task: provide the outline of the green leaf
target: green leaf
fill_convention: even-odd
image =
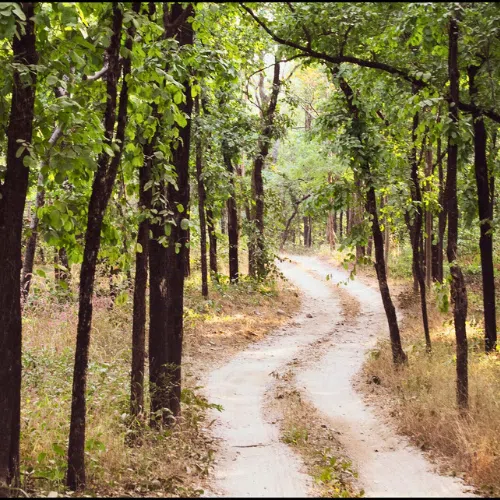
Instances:
[[[126,303],[128,299],[128,295],[129,296],[127,292],[123,291],[116,297],[115,303],[118,305],[122,305]]]
[[[180,204],[177,204],[177,209],[179,213],[183,213],[184,212],[184,208],[182,204],[178,203]]]
[[[180,92],[178,92],[174,94],[173,99],[175,104],[180,104],[182,102],[183,94]]]
[[[52,446],[53,451],[57,454],[56,455],[64,457],[65,455],[65,450],[59,444],[55,443],[53,443]]]
[[[16,152],[16,158],[19,158],[23,153],[26,148],[26,146],[22,145],[24,146],[20,146]]]
[[[137,253],[141,253],[143,252],[143,248],[141,244],[137,242],[135,248],[135,252]]]
[[[181,220],[180,226],[182,230],[186,230],[188,229],[190,224],[189,219],[184,218],[184,219]]]
[[[13,3],[13,11],[15,15],[23,21],[26,21],[26,16],[25,14],[18,3]]]
[[[51,86],[55,86],[58,82],[59,80],[56,76],[52,75],[49,75],[46,80],[47,84]]]

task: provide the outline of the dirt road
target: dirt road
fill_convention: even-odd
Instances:
[[[264,397],[272,382],[272,372],[281,368],[295,358],[306,359],[315,340],[329,338],[324,345],[324,354],[296,372],[298,387],[310,401],[340,433],[339,438],[359,475],[359,482],[367,497],[388,496],[458,497],[473,496],[460,480],[439,475],[419,450],[411,446],[375,415],[353,388],[351,379],[360,369],[367,351],[374,346],[378,335],[387,335],[387,326],[380,297],[377,291],[357,281],[350,281],[345,289],[361,303],[361,311],[355,323],[342,327],[342,310],[334,289],[325,280],[327,273],[333,283],[347,280],[347,272],[326,264],[314,257],[291,256],[292,261],[279,264],[286,277],[302,291],[302,309],[289,324],[246,349],[225,365],[211,373],[207,379],[205,391],[209,400],[224,407],[224,412],[216,414],[215,434],[222,444],[211,494],[219,496],[272,497],[312,496],[311,482],[299,457],[286,445],[280,442],[276,422],[264,410]]]

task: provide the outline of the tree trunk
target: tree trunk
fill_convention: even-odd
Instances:
[[[227,234],[227,227],[226,208],[222,206],[221,213],[220,226],[221,234],[223,234],[223,235]]]
[[[444,237],[446,228],[447,214],[447,209],[445,197],[445,191],[444,174],[441,153],[441,139],[438,137],[437,144],[439,186],[439,203],[441,207],[438,217],[438,240],[435,252],[436,255],[435,260],[435,271],[434,280],[441,283],[443,282],[444,274],[444,264],[443,260],[444,248]]]
[[[205,216],[205,205],[206,195],[204,183],[202,178],[203,164],[203,159],[202,140],[200,131],[198,128],[195,142],[196,150],[196,177],[198,189],[198,207],[200,227],[200,244],[202,288],[202,297],[208,297],[208,280],[207,257],[206,219]],[[195,102],[196,115],[200,120],[200,107],[199,98],[197,95]]]
[[[341,209],[339,216],[339,233],[341,239],[343,236],[343,213],[344,213]]]
[[[335,249],[336,240],[335,221],[335,214],[332,210],[328,213],[327,226],[327,237],[329,245],[331,250]]]
[[[266,262],[264,232],[264,187],[262,173],[266,159],[268,155],[270,146],[270,142],[274,134],[273,129],[278,96],[280,89],[280,63],[276,58],[274,66],[273,84],[269,104],[263,113],[263,130],[259,141],[257,154],[254,161],[254,166],[252,174],[252,193],[255,203],[252,215],[252,219],[255,223],[256,237],[255,247],[253,253],[254,264],[252,267],[254,277],[263,278],[266,272]]]
[[[309,235],[310,231],[309,224],[309,218],[308,216],[304,216],[303,219],[303,223],[304,227],[303,234],[304,246],[307,247],[309,246]]]
[[[238,245],[238,237],[239,231],[238,218],[238,214],[236,202],[236,197],[234,178],[235,173],[230,154],[226,141],[223,141],[222,148],[223,157],[226,168],[229,174],[230,186],[230,192],[227,201],[228,226],[229,248],[229,272],[230,282],[237,283],[239,278]]]
[[[413,267],[418,283],[418,287],[420,291],[422,318],[427,352],[431,352],[431,342],[428,323],[428,319],[426,299],[426,293],[425,278],[422,266],[421,242],[422,238],[422,199],[420,183],[418,177],[418,168],[416,144],[416,132],[419,122],[419,117],[417,112],[413,117],[412,138],[413,145],[411,152],[411,182],[412,180],[411,190],[412,200],[415,205],[415,211],[413,223],[410,226],[410,234],[412,246],[413,262]]]
[[[375,190],[371,185],[367,191],[366,209],[372,218],[372,232],[375,250],[375,267],[383,303],[389,327],[392,353],[394,364],[400,365],[406,362],[407,358],[402,348],[398,323],[395,308],[392,301],[386,275],[386,264],[384,256],[384,242],[377,215]],[[365,168],[369,169],[369,165]]]
[[[386,315],[388,321],[393,361],[395,365],[400,365],[407,362],[407,358],[402,348],[398,323],[395,308],[392,301],[386,275],[386,265],[384,257],[384,243],[378,219],[377,211],[375,190],[372,183],[372,176],[369,163],[365,162],[361,167],[368,187],[366,195],[365,210],[371,215],[372,221],[372,232],[375,249],[375,265],[379,286]],[[359,110],[356,104],[353,103],[354,94],[351,88],[342,76],[338,77],[341,89],[345,95],[352,118],[357,130],[357,138],[362,146],[363,140],[362,133],[363,123],[359,116]]]
[[[426,235],[425,240],[425,279],[427,288],[430,289],[431,282],[432,268],[432,213],[428,208],[425,212],[425,231]],[[432,173],[432,146],[430,143],[426,153],[426,177],[429,178]]]
[[[456,14],[452,13],[449,25],[449,51],[448,64],[450,87],[449,116],[451,121],[448,142],[446,197],[448,217],[448,234],[447,255],[452,279],[451,284],[451,295],[453,307],[456,340],[457,404],[461,411],[468,409],[468,351],[466,331],[467,303],[467,295],[462,271],[457,261],[458,221],[457,182],[458,146],[453,139],[451,132],[459,133],[458,126],[459,119],[458,114],[459,87],[458,48],[459,29]]]
[[[131,383],[130,411],[132,416],[136,417],[144,411],[144,374],[146,350],[145,346],[146,326],[146,295],[148,275],[149,231],[149,212],[151,208],[152,192],[151,188],[145,189],[146,184],[151,180],[153,145],[153,139],[150,144],[144,145],[144,164],[139,170],[139,205],[144,217],[139,224],[137,239],[134,286],[133,309],[132,348]],[[156,105],[152,104],[154,108],[153,115],[155,115]]]
[[[36,86],[36,73],[31,73],[31,84],[22,83],[18,70],[14,69],[11,105],[7,135],[6,171],[4,182],[0,187],[0,433],[0,488],[10,485],[17,487],[19,483],[20,400],[21,394],[21,354],[22,334],[20,290],[21,248],[23,215],[28,186],[29,168],[23,164],[25,159],[30,156],[30,149],[24,148],[19,156],[18,151],[22,144],[31,146]],[[25,65],[36,65],[38,61],[34,21],[34,3],[21,3],[21,8],[27,21],[16,23],[16,30],[20,37],[14,35],[12,45],[14,63]]]
[[[485,352],[494,352],[496,348],[497,337],[496,324],[495,291],[493,257],[493,240],[492,231],[493,207],[491,201],[492,197],[490,192],[488,166],[486,153],[487,145],[487,135],[483,117],[477,110],[473,112],[474,148],[474,164],[478,198],[478,207],[480,227],[480,237],[479,241],[481,260],[485,334]],[[477,88],[475,79],[479,66],[468,66],[469,85],[471,101],[474,105],[477,95]]]
[[[209,264],[210,270],[212,274],[217,281],[218,270],[217,261],[217,237],[215,231],[215,223],[212,208],[207,205],[206,212],[206,218],[208,231],[209,243]]]
[[[150,379],[153,390],[151,397],[152,418],[157,418],[165,424],[172,424],[171,416],[177,417],[180,413],[182,344],[183,332],[184,288],[186,257],[186,246],[188,235],[186,220],[186,213],[189,206],[189,164],[191,120],[189,117],[185,126],[179,129],[179,142],[172,152],[172,162],[176,176],[177,187],[170,183],[167,187],[167,198],[169,207],[173,214],[174,224],[172,224],[165,254],[166,260],[166,281],[163,285],[166,290],[166,300],[164,305],[166,312],[166,322],[163,329],[149,338],[154,341],[150,345]],[[174,4],[170,7],[169,24],[174,25],[181,15],[185,19],[176,29],[179,46],[193,45],[193,32],[190,19],[195,15],[192,3],[185,8],[178,4]],[[192,112],[193,102],[189,80],[183,82],[186,102],[179,104],[180,111],[190,117]],[[188,17],[184,11],[188,10]]]
[[[97,260],[101,239],[101,229],[104,216],[111,194],[123,148],[127,116],[128,90],[127,76],[130,74],[131,66],[130,58],[125,59],[123,65],[123,76],[117,118],[116,114],[117,100],[117,85],[120,74],[120,41],[123,18],[123,12],[117,4],[113,4],[112,29],[110,44],[107,51],[108,70],[106,74],[107,84],[107,98],[104,118],[105,144],[109,147],[115,142],[119,147],[112,158],[104,151],[100,154],[92,188],[91,198],[89,203],[84,252],[80,275],[79,309],[74,369],[68,456],[67,485],[71,490],[82,490],[86,484],[84,455],[86,423],[86,386],[92,314],[92,300]],[[132,27],[126,42],[126,48],[130,51],[132,47],[133,29]],[[116,120],[118,123],[115,140],[113,142],[113,133]],[[135,2],[133,10],[138,11],[140,3]]]
[[[384,245],[385,267],[385,271],[387,277],[389,271],[388,266],[390,251],[390,233],[389,224],[386,216],[384,223]],[[387,205],[387,197],[384,198],[386,199],[382,198],[381,204],[383,201],[384,205]]]
[[[60,272],[59,279],[65,283],[69,286],[71,277],[69,262],[68,260],[67,253],[64,247],[60,249],[59,248],[58,253],[60,265],[62,265],[67,270],[61,269],[60,268]]]

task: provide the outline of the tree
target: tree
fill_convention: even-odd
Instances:
[[[198,206],[200,229],[200,243],[201,265],[202,287],[202,294],[204,297],[208,297],[208,281],[207,258],[206,222],[205,205],[206,195],[204,183],[202,176],[203,172],[203,152],[202,135],[199,122],[200,118],[200,100],[198,95],[195,100],[195,105],[196,115],[198,119],[198,126],[196,129],[197,134],[195,143],[196,151],[196,177],[198,188]]]
[[[179,110],[184,118],[179,127],[179,139],[171,147],[171,162],[174,168],[175,184],[171,183],[165,187],[165,195],[173,220],[169,226],[168,245],[159,260],[166,267],[165,281],[156,284],[164,301],[160,303],[155,299],[150,301],[150,333],[149,350],[151,403],[152,422],[158,420],[166,424],[171,423],[171,416],[178,416],[180,411],[182,342],[183,332],[183,310],[186,242],[189,223],[184,214],[189,204],[189,168],[191,116],[193,102],[188,73],[181,82],[184,86],[184,101],[179,104]],[[188,48],[193,45],[193,32],[190,20],[194,14],[193,5],[183,7],[179,4],[174,4],[166,16],[169,26],[174,27],[180,48]],[[160,308],[162,317],[159,323],[154,307]],[[153,289],[153,268],[151,268],[151,289]],[[153,233],[156,238],[158,233]]]
[[[14,8],[11,19],[15,24],[16,33],[12,39],[13,61],[15,65],[13,81],[11,107],[7,132],[7,163],[4,181],[0,186],[0,381],[0,488],[5,485],[17,486],[19,482],[19,447],[21,416],[21,352],[22,332],[20,295],[21,245],[23,214],[28,186],[29,168],[32,163],[32,140],[34,109],[37,76],[36,65],[38,61],[34,17],[34,3],[24,2],[21,7]]]
[[[451,283],[451,294],[455,328],[457,360],[457,405],[462,410],[466,410],[468,406],[468,352],[466,330],[467,304],[467,295],[462,271],[457,259],[458,221],[457,186],[458,145],[454,137],[458,136],[456,131],[459,121],[458,109],[459,95],[458,43],[459,35],[459,22],[456,12],[452,11],[449,26],[449,41],[448,66],[450,86],[450,99],[448,111],[451,122],[448,140],[448,150],[446,196],[448,219],[448,233],[447,256],[450,265]]]
[[[256,229],[255,241],[249,242],[249,274],[257,278],[264,278],[266,271],[266,261],[264,231],[264,187],[262,173],[265,161],[269,153],[270,143],[274,134],[274,126],[275,114],[281,82],[280,79],[280,64],[277,58],[274,64],[274,69],[272,87],[271,93],[269,97],[265,96],[262,103],[262,132],[260,136],[254,161],[252,176],[252,190],[254,205],[251,216]]]
[[[128,56],[123,64],[122,83],[117,114],[118,81],[120,76],[120,42],[123,20],[123,12],[117,4],[112,5],[112,33],[111,40],[106,52],[108,67],[106,75],[107,95],[106,107],[104,116],[105,142],[107,148],[100,154],[93,184],[91,197],[89,202],[87,228],[85,236],[85,247],[80,276],[79,310],[73,381],[73,387],[68,455],[67,486],[73,490],[80,490],[86,486],[85,465],[86,386],[92,315],[92,299],[97,260],[100,244],[102,223],[119,166],[124,143],[128,100],[128,85],[127,78],[131,71],[131,62]],[[125,47],[131,53],[134,28],[130,28]],[[135,2],[133,11],[138,12],[140,4]],[[115,135],[115,121],[118,125]]]

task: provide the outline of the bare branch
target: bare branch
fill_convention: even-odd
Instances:
[[[405,80],[420,87],[425,86],[425,83],[421,80],[408,74],[408,72],[394,67],[387,64],[373,61],[369,61],[350,56],[334,56],[316,51],[308,47],[305,47],[292,41],[284,39],[276,34],[247,6],[240,2],[240,6],[273,38],[276,42],[301,51],[311,57],[335,64],[346,63],[352,63],[364,67],[383,70],[383,71],[400,76]]]
[[[103,67],[103,68],[92,75],[83,75],[82,79],[85,81],[93,81],[97,80],[103,76],[105,75],[108,70],[109,67],[107,62],[106,61]]]
[[[305,54],[297,54],[287,59],[283,59],[277,62],[281,63],[284,63],[289,62],[298,58],[305,57],[309,57]],[[275,63],[273,61],[273,63],[263,68],[258,69],[248,76],[248,80],[249,79],[256,74],[272,67],[274,67]]]

